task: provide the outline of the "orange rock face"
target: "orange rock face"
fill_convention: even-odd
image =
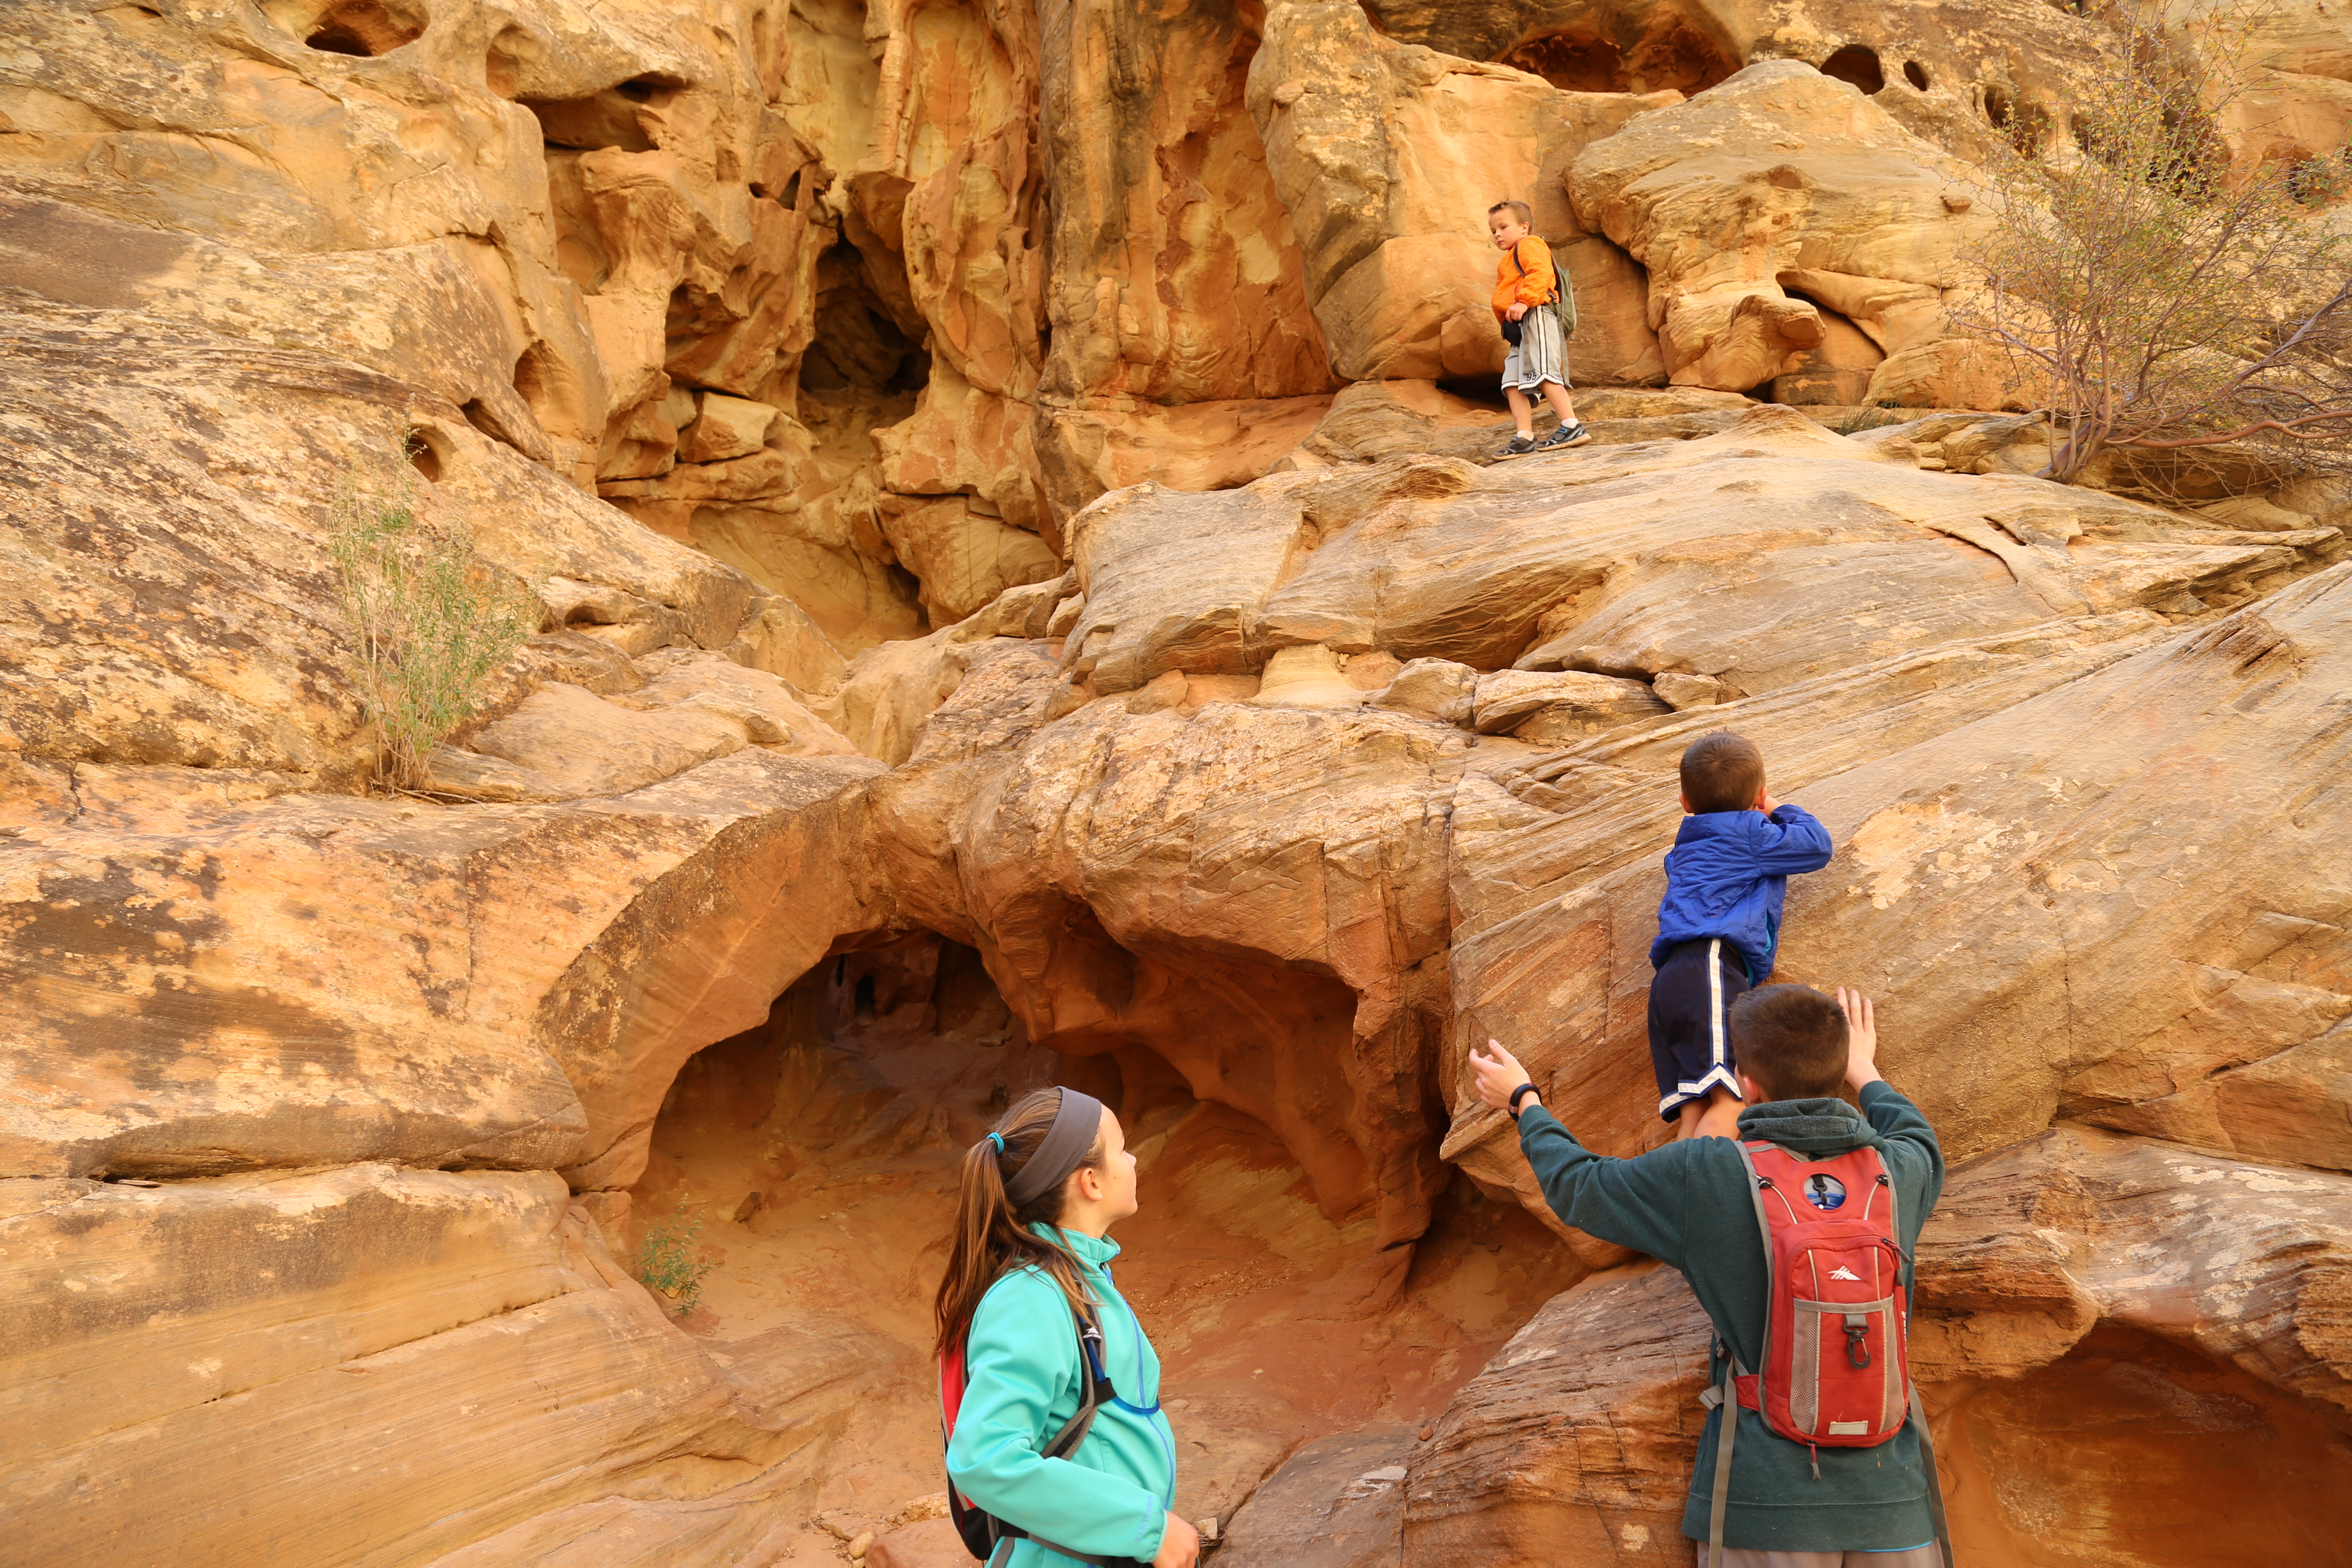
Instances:
[[[1735,727],[1836,837],[1837,859],[1791,889],[1780,977],[1876,994],[1889,1072],[1936,1120],[1955,1168],[1922,1249],[1915,1342],[1964,1556],[2020,1568],[2194,1564],[2340,1556],[2352,1421],[2352,952],[2344,716],[2352,641],[2346,485],[2214,454],[2044,483],[2048,430],[1948,317],[1995,140],[2073,146],[2069,86],[2112,34],[2047,5],[1343,4],[424,0],[26,1],[0,9],[0,1494],[16,1558],[285,1568],[946,1567],[929,1313],[959,1160],[1013,1098],[1058,1081],[1115,1105],[1144,1176],[1119,1274],[1164,1356],[1182,1514],[1215,1524],[1226,1566],[1687,1562],[1679,1526],[1706,1329],[1677,1277],[1552,1218],[1463,1055],[1500,1037],[1594,1148],[1630,1156],[1660,1140],[1640,1022],[1682,748]],[[333,541],[357,508],[538,617],[391,790]],[[1486,207],[1524,198],[1578,292],[1570,370],[1590,446],[1506,464]],[[2333,157],[2346,116],[2343,27],[2310,8],[2263,16],[2263,113],[2220,126],[2240,163]]]

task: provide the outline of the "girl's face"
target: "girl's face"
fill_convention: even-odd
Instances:
[[[1062,1222],[1065,1227],[1100,1237],[1114,1224],[1135,1214],[1139,1208],[1136,1157],[1126,1149],[1122,1129],[1115,1114],[1104,1108],[1099,1136],[1104,1156],[1099,1166],[1082,1167],[1070,1177],[1072,1186]]]
[[[1100,1173],[1103,1190],[1102,1200],[1106,1221],[1112,1222],[1133,1215],[1139,1210],[1137,1157],[1126,1149],[1122,1126],[1116,1116],[1107,1107],[1102,1113],[1104,1160]]]

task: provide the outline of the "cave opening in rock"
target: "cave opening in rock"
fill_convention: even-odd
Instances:
[[[903,261],[887,249],[872,258],[845,238],[828,248],[815,268],[818,292],[813,341],[801,357],[792,396],[779,389],[772,400],[792,404],[829,468],[846,476],[870,458],[869,432],[910,418],[930,374],[930,355],[919,321],[907,322],[885,299],[889,283],[903,276]]]
[[[1546,35],[1525,41],[1501,58],[1499,62],[1542,77],[1555,87],[1573,91],[1618,92],[1629,90],[1630,80],[1621,49],[1613,40],[1599,37],[1587,28]]]
[[[429,483],[437,483],[443,475],[446,439],[426,427],[418,426],[408,430],[406,441],[406,454],[413,468]]]
[[[701,1223],[697,1247],[712,1267],[681,1326],[722,1357],[766,1408],[831,1431],[805,1467],[818,1489],[813,1506],[877,1513],[940,1487],[929,1318],[961,1161],[1003,1107],[1035,1088],[1066,1082],[1114,1106],[1138,1158],[1143,1211],[1119,1226],[1118,1279],[1163,1357],[1163,1398],[1181,1447],[1183,1510],[1225,1515],[1302,1440],[1371,1422],[1430,1418],[1505,1339],[1580,1272],[1567,1248],[1515,1205],[1494,1202],[1457,1177],[1416,1252],[1402,1300],[1376,1310],[1346,1300],[1348,1270],[1375,1249],[1370,1210],[1335,1220],[1325,1215],[1302,1168],[1267,1126],[1230,1107],[1196,1099],[1183,1076],[1146,1045],[1069,1057],[1035,1045],[971,948],[920,932],[824,961],[779,998],[763,1024],[690,1057],[663,1100],[644,1173],[608,1229],[624,1261],[666,1215]]]
[[[281,4],[266,7],[268,15],[314,50],[362,58],[380,57],[421,37],[428,23],[425,13],[408,0],[336,0],[322,7],[313,4],[291,6]]]
[[[584,97],[566,100],[518,100],[539,121],[546,147],[579,152],[612,149],[628,152],[650,152],[655,144],[641,109],[659,110],[685,85],[668,77],[646,76],[627,80]]]
[[[1647,27],[1637,44],[1627,51],[1628,87],[1633,92],[1650,92],[1672,89],[1691,97],[1723,83],[1740,68],[1736,55],[1709,23],[1669,10]]]
[[[1946,1388],[1944,1398],[1956,1395],[1948,1436],[1937,1438],[1938,1460],[1947,1474],[1947,1502],[1989,1561],[2038,1562],[2052,1517],[2106,1520],[2100,1560],[2179,1563],[2242,1561],[2246,1520],[2264,1521],[2264,1553],[2283,1562],[2322,1562],[2336,1556],[2352,1525],[2352,1443],[2309,1406],[2240,1368],[2118,1322],[2096,1326],[2063,1357],[2023,1378]]]
[[[904,331],[865,281],[866,258],[846,240],[831,247],[820,266],[822,292],[817,310],[814,337],[802,362],[801,387],[822,394],[848,390],[909,398],[929,382],[929,353]]]
[[[1915,60],[1905,62],[1904,76],[1913,88],[1924,93],[1929,87],[1929,79],[1923,66]]]
[[[1874,49],[1861,44],[1848,44],[1834,51],[1819,68],[1823,74],[1854,86],[1866,95],[1874,95],[1883,89],[1885,80],[1880,58]]]
[[[1601,92],[1648,92],[1670,88],[1690,96],[1721,83],[1738,68],[1733,52],[1710,22],[1671,6],[1637,13],[1612,14],[1523,38],[1496,58],[1499,62],[1542,77],[1555,87],[1569,90]]]

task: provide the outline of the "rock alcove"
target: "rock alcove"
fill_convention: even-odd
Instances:
[[[1683,745],[1735,725],[1835,834],[1839,858],[1791,891],[1782,976],[1878,994],[1889,1068],[1942,1130],[1952,1181],[1924,1245],[1916,1352],[1967,1559],[2020,1568],[2191,1568],[2240,1552],[2332,1562],[2352,1508],[2352,936],[2343,694],[2352,681],[2352,490],[2229,449],[2048,483],[2048,429],[1952,325],[1948,279],[1990,219],[1992,146],[2072,147],[2053,118],[2113,38],[2060,7],[1465,5],[1299,0],[1246,8],[742,0],[110,5],[26,0],[0,11],[0,1489],[17,1555],[244,1568],[944,1567],[925,1321],[954,1163],[1003,1099],[1060,1080],[1118,1105],[1148,1182],[1121,1274],[1164,1352],[1188,1513],[1220,1519],[1222,1568],[1688,1561],[1678,1530],[1706,1331],[1677,1277],[1551,1222],[1462,1056],[1502,1037],[1596,1149],[1633,1155],[1660,1138],[1641,1036],[1645,957]],[[368,483],[545,612],[409,792],[386,790],[329,539]],[[1591,447],[1503,465],[1486,206],[1523,195],[1578,289],[1573,372]],[[2220,126],[2244,157],[2334,155],[2343,28],[2315,11],[2278,34],[2273,123]],[[637,1279],[648,1229],[677,1215],[713,1266],[692,1313]]]

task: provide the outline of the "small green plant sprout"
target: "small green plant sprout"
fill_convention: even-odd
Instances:
[[[425,786],[433,748],[483,706],[495,675],[538,628],[542,610],[528,586],[478,560],[461,516],[429,522],[420,515],[417,478],[407,459],[419,441],[414,431],[404,434],[394,453],[347,470],[334,496],[327,543],[337,568],[349,642],[346,668],[380,740],[382,783],[397,791]]]
[[[699,1303],[702,1279],[717,1267],[714,1261],[700,1254],[696,1245],[703,1228],[700,1216],[688,1212],[683,1199],[668,1214],[656,1220],[646,1232],[636,1258],[635,1274],[639,1281],[671,1302],[679,1317],[689,1315]]]

